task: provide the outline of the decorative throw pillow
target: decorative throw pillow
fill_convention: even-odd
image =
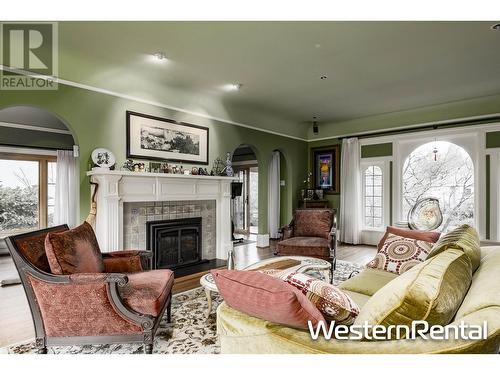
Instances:
[[[386,231],[384,235],[380,241],[378,245],[378,249],[380,250],[384,244],[389,234],[398,235],[398,236],[413,239],[427,242],[431,243],[435,243],[439,240],[441,233],[432,231],[423,231],[407,229],[399,228],[397,227],[387,226]]]
[[[440,238],[433,248],[428,257],[432,257],[448,249],[457,249],[461,250],[470,258],[474,273],[479,266],[481,256],[480,241],[479,236],[476,230],[469,225],[465,224],[447,233]]]
[[[104,272],[104,266],[102,257],[99,246],[92,227],[86,221],[82,225],[70,230],[58,233],[48,233],[45,239],[45,249],[51,272],[58,275],[80,273],[99,273]]]
[[[229,306],[246,314],[262,319],[296,328],[307,329],[309,320],[315,327],[319,321],[324,321],[322,314],[313,303],[306,298],[299,290],[284,282],[259,272],[230,270],[212,270],[211,272],[219,292]]]
[[[351,325],[359,313],[359,308],[349,295],[339,288],[330,284],[305,274],[293,272],[288,274],[285,278],[284,281],[300,290],[318,309],[323,315],[326,320],[334,321],[340,324]]]
[[[392,280],[374,294],[366,303],[355,320],[354,324],[382,325],[386,327],[393,325],[407,326],[411,329],[412,322],[422,320],[427,321],[431,325],[448,325],[455,315],[467,293],[472,280],[472,265],[470,259],[463,251],[456,249],[449,249],[418,265],[402,275]],[[392,330],[392,339],[396,338],[397,330]],[[401,337],[405,338],[405,330],[400,330]]]
[[[386,239],[385,242],[378,252],[373,260],[367,264],[367,267],[379,269],[398,274],[400,275],[421,262],[425,261],[432,248],[432,244],[428,242],[399,236],[393,234],[389,234]]]

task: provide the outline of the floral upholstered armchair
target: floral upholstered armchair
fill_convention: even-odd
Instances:
[[[146,251],[119,251],[98,255],[102,272],[81,272],[57,274],[54,270],[51,258],[47,258],[46,245],[48,235],[67,236],[62,238],[65,245],[71,242],[71,236],[77,228],[70,231],[66,225],[18,235],[6,238],[7,245],[18,271],[27,296],[35,328],[35,343],[39,353],[47,353],[48,346],[141,342],[146,353],[152,353],[154,335],[165,310],[170,323],[171,307],[171,290],[173,283],[173,272],[169,270],[149,270],[151,253]],[[86,229],[87,237],[90,232],[96,242],[91,226],[85,223]],[[74,252],[69,264],[73,264],[78,253]]]
[[[289,225],[285,226],[280,229],[280,240],[277,245],[277,250],[276,254],[281,256],[288,255],[303,256],[319,258],[327,260],[332,263],[332,272],[335,268],[336,262],[337,234],[336,221],[336,211],[332,209],[299,209],[294,212],[294,218]]]

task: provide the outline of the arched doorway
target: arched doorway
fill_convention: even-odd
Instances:
[[[436,141],[426,143],[418,147],[410,153],[403,164],[402,175],[402,216],[407,217],[409,211],[418,200],[428,197],[438,198],[443,214],[443,224],[437,229],[443,232],[449,231],[462,224],[474,225],[474,164],[468,152],[463,148],[451,142]]]
[[[236,235],[254,235],[258,234],[258,178],[259,168],[257,156],[253,146],[244,144],[239,146],[233,151],[232,158],[233,167],[235,174],[239,179],[242,184],[241,195],[236,196],[232,201],[232,217],[234,225],[234,232]]]
[[[75,142],[70,128],[57,116],[50,112],[43,109],[30,106],[19,105],[0,109],[0,168],[2,172],[0,178],[0,237],[52,226],[56,224],[56,194],[58,183],[58,167],[57,150],[72,153]],[[71,225],[76,223],[78,215],[78,184],[77,162],[73,182],[75,192],[72,198],[72,220],[64,221]],[[59,208],[65,205],[59,204]]]

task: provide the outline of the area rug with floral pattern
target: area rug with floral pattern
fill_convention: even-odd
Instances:
[[[216,317],[215,310],[222,301],[220,296],[213,292],[213,311],[207,320],[205,314],[208,307],[204,291],[201,287],[173,295],[172,308],[172,323],[167,323],[165,316],[161,322],[155,338],[153,354],[217,354],[221,352],[216,333]],[[143,346],[139,344],[112,344],[108,345],[92,345],[57,347],[48,348],[49,353],[56,354],[139,354],[143,353]],[[336,269],[333,274],[333,284],[337,285],[348,278],[354,272],[358,272],[365,267],[351,263],[339,260],[336,265]],[[0,352],[15,354],[27,354],[35,352],[33,340],[1,349]],[[307,274],[320,278],[321,274],[313,271]]]

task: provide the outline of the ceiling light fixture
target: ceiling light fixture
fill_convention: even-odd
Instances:
[[[493,25],[491,27],[492,30],[500,30],[500,23],[497,23]]]
[[[160,51],[157,52],[152,55],[159,61],[167,60],[166,59],[166,54],[164,52]]]
[[[237,91],[241,90],[241,89],[243,85],[242,83],[230,83],[232,84],[227,84],[223,86],[223,89],[226,91]]]
[[[317,121],[317,117],[315,116],[313,116],[313,134],[316,135],[319,133],[319,129]]]
[[[328,79],[328,76],[327,75],[324,75],[320,76],[321,81],[322,80],[324,80]]]

